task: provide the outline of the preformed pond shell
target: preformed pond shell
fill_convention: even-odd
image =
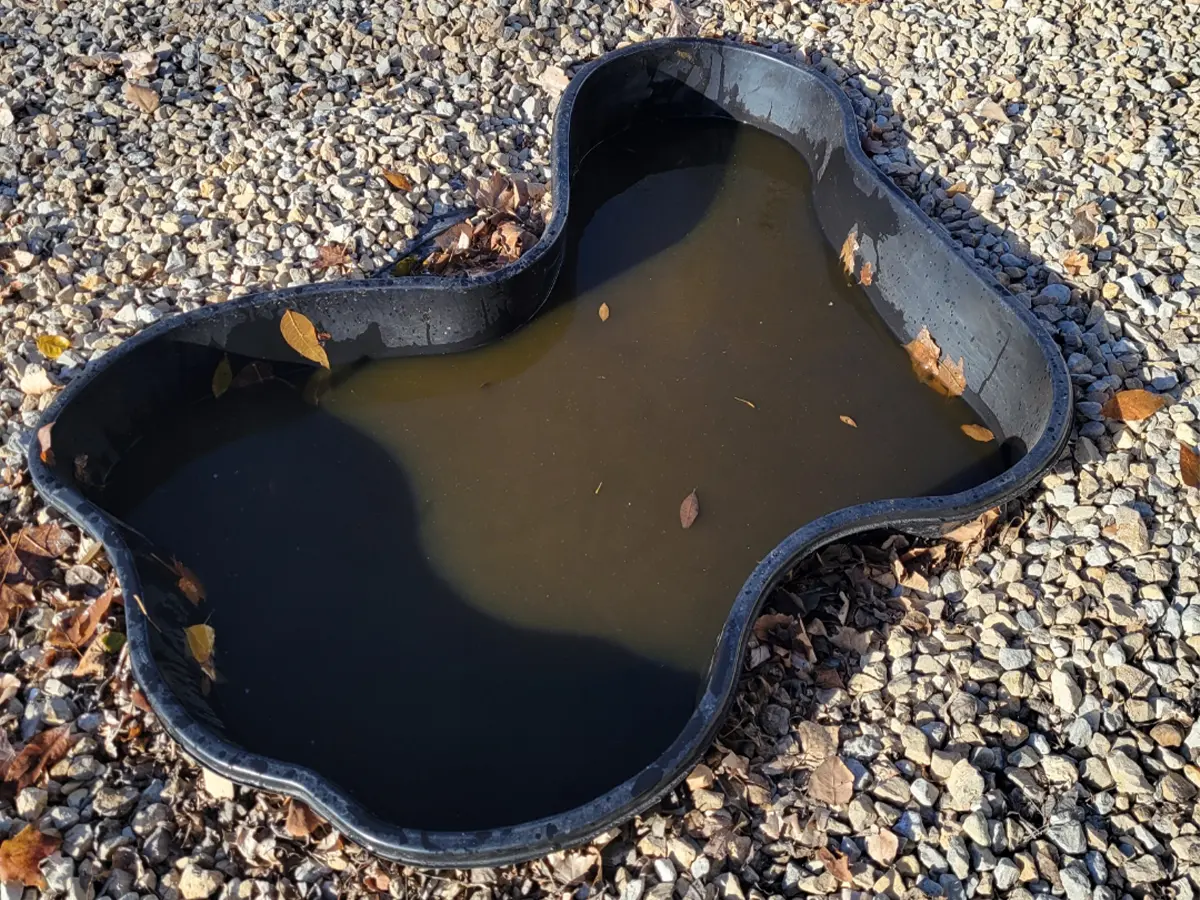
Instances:
[[[200,763],[235,780],[298,797],[348,835],[383,856],[429,867],[485,866],[529,858],[584,841],[655,803],[683,777],[715,736],[735,690],[751,625],[768,593],[801,558],[822,545],[857,532],[884,527],[932,536],[1030,488],[1061,451],[1069,432],[1072,390],[1060,353],[1040,323],[980,270],[867,160],[859,145],[855,119],[842,93],[821,75],[760,48],[717,41],[669,40],[636,45],[609,54],[580,70],[559,102],[552,147],[554,203],[542,239],[518,261],[487,276],[389,279],[324,284],[239,298],[159,322],[106,354],[67,387],[43,419],[53,423],[54,464],[42,462],[36,444],[29,455],[33,481],[48,501],[105,544],[127,598],[128,641],[134,674],[167,731]],[[96,503],[96,492],[75,477],[115,468],[140,433],[181,398],[209,390],[215,358],[262,359],[295,369],[304,362],[282,339],[279,324],[284,310],[297,310],[330,335],[325,347],[336,377],[363,361],[466,352],[484,360],[493,344],[532,320],[555,294],[556,280],[576,277],[571,215],[583,216],[587,155],[634,125],[697,118],[732,120],[787,142],[811,170],[813,233],[825,236],[824,255],[835,255],[850,232],[857,236],[856,266],[869,262],[871,276],[858,288],[899,345],[928,329],[949,359],[963,359],[966,404],[946,408],[951,431],[972,412],[1002,440],[997,457],[982,460],[979,477],[956,484],[954,471],[922,497],[865,496],[853,505],[789,523],[793,531],[754,565],[715,631],[711,659],[697,671],[699,698],[665,749],[625,781],[566,810],[511,824],[465,830],[386,820],[360,790],[355,797],[336,783],[336,777],[240,746],[228,736],[177,636],[198,614],[163,566],[150,562],[154,549],[139,533],[119,523]],[[662,654],[686,669],[707,644],[666,637],[645,652]],[[411,369],[373,361],[359,378],[365,392],[386,390]],[[341,729],[352,743],[355,728],[325,711],[312,719],[312,728]],[[730,389],[730,402],[745,414],[772,413]],[[611,295],[614,317],[598,337],[620,337],[619,295]],[[358,425],[362,414],[350,396],[337,414]],[[305,666],[321,666],[320,647],[304,648]],[[383,690],[421,691],[421,683],[398,683]],[[703,539],[705,506],[689,538]],[[480,783],[480,792],[504,792],[504,782]],[[534,327],[513,339],[537,340]],[[680,501],[691,485],[672,489]],[[363,755],[388,751],[364,745]]]

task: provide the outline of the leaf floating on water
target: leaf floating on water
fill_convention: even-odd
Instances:
[[[603,481],[601,481],[597,486],[595,490],[594,494],[597,495],[599,494],[603,485]]]
[[[611,314],[607,303],[602,303],[599,308],[598,313],[599,317],[602,322],[606,322]]]
[[[819,765],[813,772],[808,785],[808,796],[817,802],[830,806],[841,806],[850,802],[853,794],[854,775],[839,756],[832,756]]]
[[[401,172],[384,167],[383,170],[383,177],[391,186],[400,191],[404,192],[408,192],[412,190],[414,186],[410,178]]]
[[[947,356],[943,358],[941,349],[932,338],[927,327],[922,327],[917,337],[904,346],[908,353],[914,370],[921,380],[945,396],[954,397],[961,395],[966,387],[964,368],[964,361],[961,357],[957,363],[953,363]]]
[[[975,424],[965,424],[961,426],[962,432],[972,439],[979,442],[989,442],[995,439],[994,433],[985,427]]]
[[[199,605],[206,597],[205,589],[197,576],[189,569],[177,560],[172,559],[171,571],[178,576],[177,586],[187,599],[195,605]]]
[[[228,356],[224,356],[218,364],[213,374],[211,386],[214,397],[218,398],[228,390],[233,381],[233,376],[231,364]]]
[[[739,402],[747,406],[752,409],[756,409],[756,405],[754,403],[747,399],[735,396],[734,399]]]
[[[51,422],[38,429],[37,436],[40,450],[39,457],[42,462],[48,465],[53,466],[55,462],[51,444],[51,433],[55,423]]]
[[[40,869],[40,863],[58,850],[63,840],[43,833],[33,824],[28,824],[13,837],[0,844],[0,880],[7,882],[19,882],[25,886],[46,890],[47,883]]]
[[[1192,488],[1200,488],[1200,454],[1187,444],[1179,442],[1180,464],[1180,473],[1183,484]]]
[[[71,347],[70,341],[65,337],[58,335],[51,335],[47,334],[38,336],[36,340],[36,345],[40,353],[49,360],[55,360]]]
[[[684,529],[690,528],[696,520],[700,511],[698,497],[695,488],[683,501],[680,507],[680,518],[681,524]]]
[[[870,286],[873,281],[873,269],[872,264],[868,261],[864,261],[859,273],[859,282],[865,286]]]
[[[839,416],[840,421],[849,426],[853,428],[858,428],[857,424],[854,419],[850,417],[845,415]]]
[[[273,369],[270,363],[263,361],[255,361],[248,364],[241,369],[231,383],[231,389],[245,388],[249,386],[267,381],[273,377]]]
[[[1102,406],[1101,413],[1104,417],[1117,421],[1126,422],[1140,421],[1148,418],[1167,404],[1167,397],[1141,389],[1118,391]]]
[[[846,273],[853,276],[855,269],[855,255],[858,251],[859,245],[857,233],[857,225],[848,234],[840,250],[840,258]]]
[[[199,624],[185,628],[185,635],[189,651],[206,675],[215,680],[215,672],[212,663],[215,646],[215,630],[207,624]]]
[[[307,317],[293,310],[287,310],[283,315],[280,326],[282,335],[289,346],[302,356],[328,369],[330,365],[326,352],[319,342],[314,325]]]

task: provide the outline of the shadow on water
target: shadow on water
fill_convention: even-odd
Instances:
[[[187,548],[187,564],[201,577],[212,604],[220,680],[210,700],[234,740],[256,751],[330,775],[373,812],[398,824],[433,829],[479,828],[512,824],[573,807],[605,792],[653,761],[677,735],[694,706],[699,680],[600,640],[517,628],[481,613],[458,596],[426,560],[418,535],[419,517],[409,479],[389,454],[354,429],[304,403],[293,386],[277,381],[236,391],[159,429],[132,449],[104,491],[108,507],[163,548]],[[579,749],[586,746],[588,766],[579,766]]]

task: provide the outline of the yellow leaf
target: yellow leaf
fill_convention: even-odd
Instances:
[[[988,428],[975,424],[965,424],[960,427],[964,434],[976,441],[983,442],[989,442],[994,440],[994,434]]]
[[[840,257],[844,268],[847,274],[853,275],[855,270],[855,255],[859,247],[857,232],[857,225],[848,234],[842,246],[840,253]]]
[[[213,659],[215,644],[215,630],[207,624],[192,625],[185,629],[185,635],[188,648],[193,658],[200,666],[206,675],[215,680],[215,670],[213,664]]]
[[[226,356],[221,360],[213,374],[211,387],[214,397],[219,397],[228,390],[233,380],[233,376],[230,359]]]
[[[598,310],[598,314],[601,321],[604,322],[608,320],[610,313],[607,303],[602,303]]]
[[[860,283],[865,286],[870,286],[873,281],[873,269],[872,264],[868,261],[864,261],[860,270],[859,277]]]
[[[36,344],[39,351],[45,358],[52,360],[56,359],[71,346],[70,341],[65,337],[58,335],[48,335],[42,335],[37,337]]]
[[[943,357],[941,349],[933,339],[927,328],[923,327],[916,338],[904,346],[909,355],[913,368],[920,379],[943,395],[953,397],[961,395],[966,387],[964,361],[961,356],[957,364],[951,361],[949,357]]]
[[[318,340],[316,330],[312,322],[305,316],[292,310],[287,310],[282,317],[280,328],[283,337],[290,347],[302,356],[328,369],[330,365],[326,352]]]
[[[854,428],[858,427],[854,419],[850,417],[845,415],[839,416],[840,421],[849,426]]]

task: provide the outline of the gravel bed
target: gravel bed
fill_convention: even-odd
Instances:
[[[851,4],[788,2],[442,2],[108,2],[15,0],[0,7],[0,453],[5,534],[41,569],[35,589],[0,592],[0,761],[9,777],[0,798],[0,838],[12,840],[31,824],[55,849],[40,865],[47,897],[132,899],[391,896],[472,900],[553,895],[631,900],[751,900],[798,896],[1191,900],[1200,881],[1200,707],[1200,492],[1180,483],[1179,451],[1200,441],[1200,4],[1192,2],[988,0]],[[889,535],[826,550],[805,565],[760,625],[734,715],[704,763],[657,809],[589,847],[510,869],[430,874],[378,862],[287,802],[200,771],[164,737],[129,678],[118,603],[100,619],[90,666],[62,643],[107,584],[108,564],[90,540],[54,522],[32,494],[19,452],[40,410],[89,360],[156,319],[257,288],[370,272],[391,261],[427,220],[464,203],[467,179],[501,173],[546,182],[550,115],[573,69],[599,53],[673,31],[738,37],[793,54],[838,80],[852,101],[873,160],[1039,316],[1064,349],[1080,410],[1071,451],[1023,505],[1006,511],[982,540],[919,546]],[[1149,419],[1123,425],[1100,414],[1115,390],[1145,387],[1170,401]],[[0,850],[1,900],[39,896],[11,874]]]

